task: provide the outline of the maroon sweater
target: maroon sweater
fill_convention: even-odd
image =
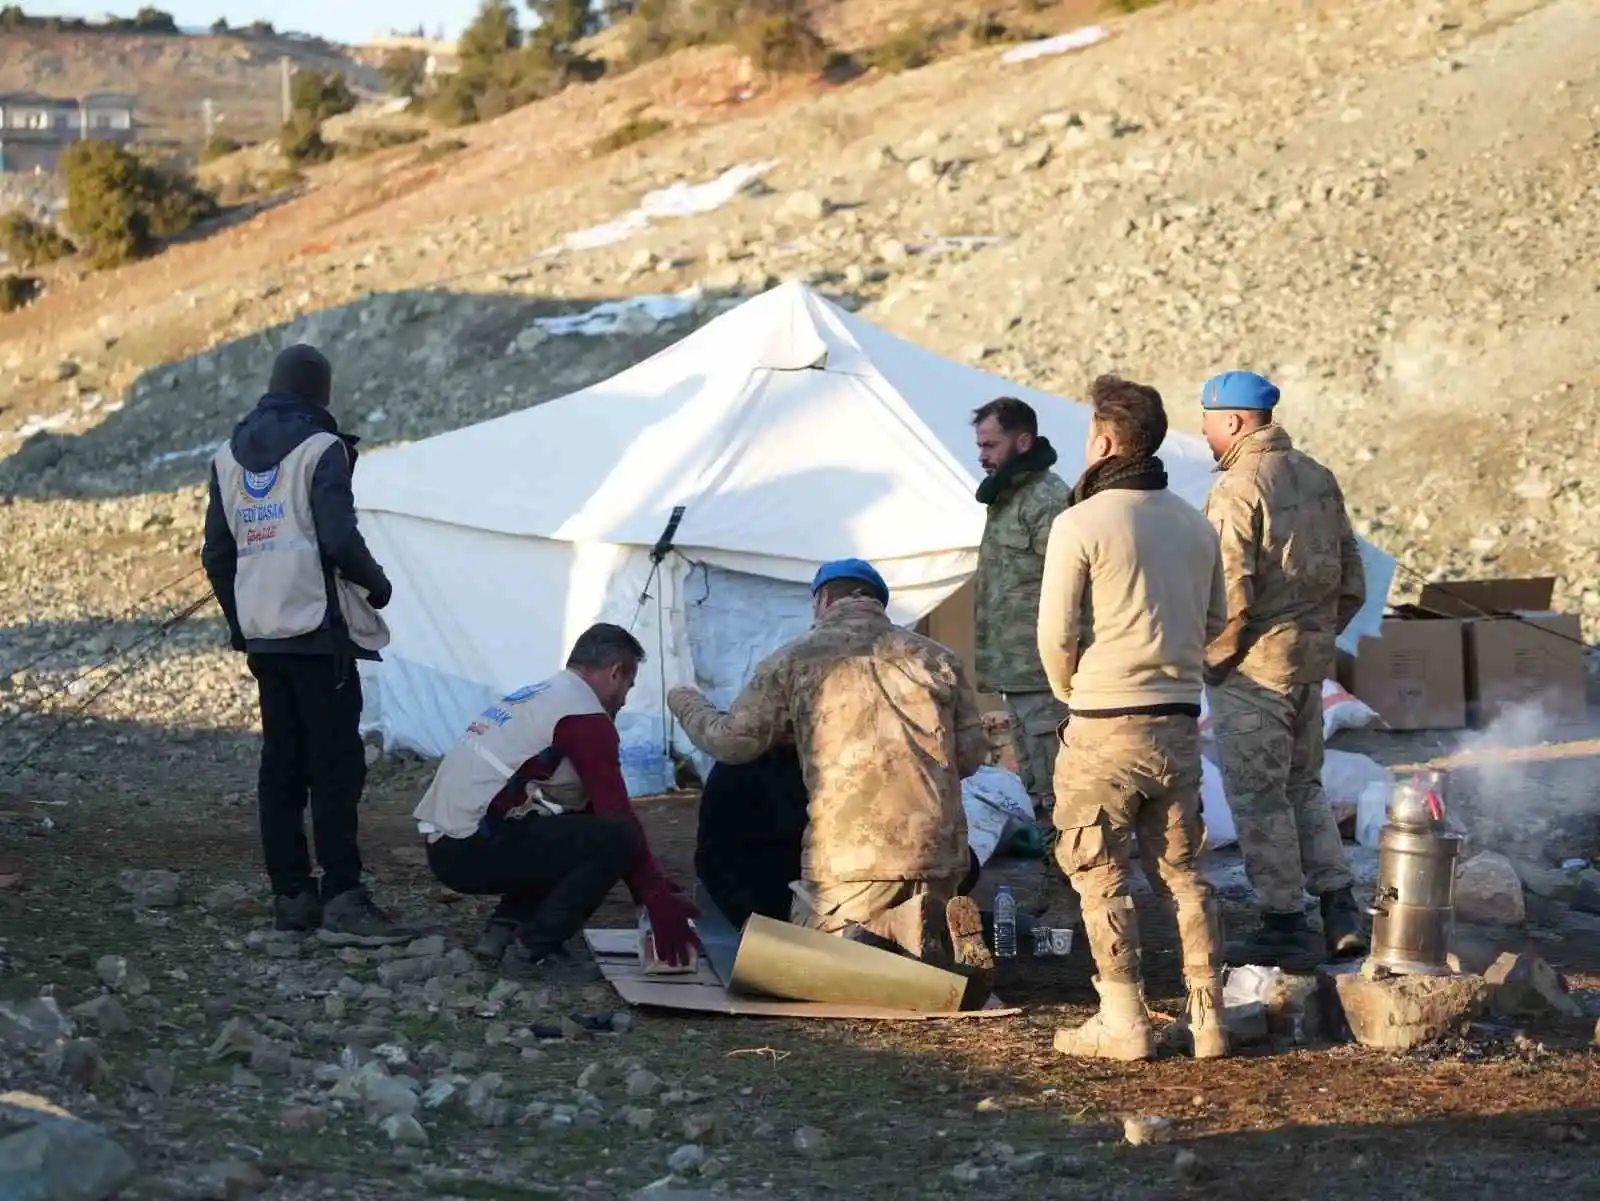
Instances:
[[[640,903],[665,882],[629,798],[620,763],[620,741],[614,721],[606,714],[581,714],[564,717],[555,726],[550,747],[525,761],[491,802],[487,815],[494,821],[524,803],[526,785],[547,782],[562,763],[570,761],[584,787],[592,813],[626,821],[636,830],[642,852],[624,879],[635,902]]]

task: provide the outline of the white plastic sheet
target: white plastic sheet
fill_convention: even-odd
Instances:
[[[1014,64],[1049,56],[1058,55],[1093,45],[1109,36],[1105,27],[1096,25],[1084,27],[1062,35],[1025,42],[1006,51],[1000,58],[1003,63]]]
[[[991,858],[1013,824],[1030,824],[1034,818],[1032,803],[1018,775],[1002,768],[986,765],[962,782],[963,803],[967,819],[969,845],[982,865]]]

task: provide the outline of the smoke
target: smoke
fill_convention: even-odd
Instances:
[[[1546,863],[1557,863],[1569,858],[1600,858],[1600,740],[1593,729],[1576,731],[1537,699],[1505,708],[1485,729],[1461,734],[1453,751],[1435,763],[1448,770],[1447,801],[1471,838],[1472,851],[1492,849]]]

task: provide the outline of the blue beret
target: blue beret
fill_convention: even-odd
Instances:
[[[887,606],[889,601],[889,589],[882,577],[870,564],[858,557],[825,562],[818,570],[814,577],[811,590],[814,596],[826,583],[841,579],[859,581],[867,584],[873,589],[881,603]]]
[[[1202,391],[1202,408],[1212,410],[1241,410],[1270,412],[1280,399],[1280,389],[1265,378],[1252,372],[1231,371],[1215,376],[1206,382]]]

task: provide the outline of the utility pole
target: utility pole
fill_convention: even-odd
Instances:
[[[291,81],[291,61],[289,55],[280,55],[281,77],[281,97],[282,121],[285,125],[290,121],[292,114]]]

